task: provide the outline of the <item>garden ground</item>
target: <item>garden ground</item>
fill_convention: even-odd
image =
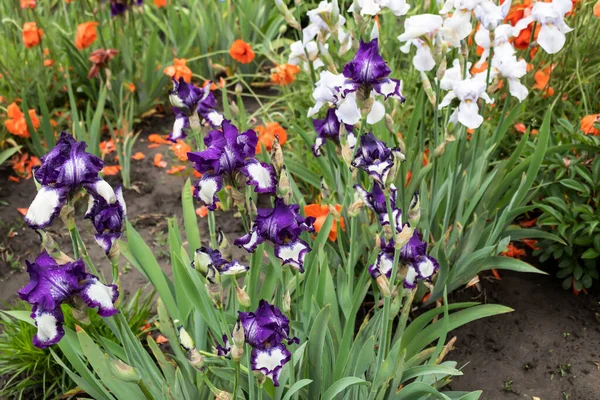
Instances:
[[[600,294],[598,290],[577,297],[561,288],[551,271],[549,276],[529,274],[503,273],[501,282],[482,278],[482,293],[470,288],[453,294],[454,301],[476,301],[502,304],[513,308],[515,312],[473,322],[451,333],[458,338],[454,349],[447,358],[464,365],[465,376],[454,381],[450,386],[455,390],[485,390],[481,400],[532,399],[534,395],[542,400],[596,400],[600,389]],[[148,134],[160,131],[157,126],[168,125],[170,121],[155,119],[147,124],[133,152],[142,151],[146,156],[144,160],[132,161],[132,182],[136,189],[126,190],[125,197],[131,222],[153,249],[165,268],[168,264],[167,223],[165,217],[177,216],[181,223],[181,190],[186,177],[166,174],[166,170],[155,167],[153,161],[155,153],[169,153],[166,146],[148,149]],[[0,170],[0,228],[0,249],[4,258],[9,255],[15,257],[14,262],[0,261],[0,300],[7,303],[16,300],[16,291],[27,283],[28,277],[24,270],[24,260],[33,260],[38,252],[39,240],[34,232],[26,226],[17,208],[27,207],[34,196],[35,186],[32,180],[16,183],[8,182],[8,169]],[[89,221],[80,223],[83,238],[96,265],[102,265],[104,273],[109,274],[109,264],[100,250],[93,242],[93,230]],[[146,280],[134,267],[122,274],[122,289],[127,296],[146,284]],[[221,225],[230,242],[241,235],[241,227],[236,223]],[[69,234],[61,229],[54,228],[49,230],[63,247],[70,246]],[[245,252],[234,249],[234,258],[242,258]],[[117,177],[107,177],[111,184],[119,183]],[[205,219],[200,220],[202,231],[207,232]],[[84,210],[78,210],[78,215],[83,214]]]

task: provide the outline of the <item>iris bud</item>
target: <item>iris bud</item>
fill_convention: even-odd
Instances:
[[[187,332],[183,326],[178,327],[178,335],[181,346],[188,352],[195,348],[195,344],[192,338],[191,337]]]
[[[391,295],[389,283],[388,279],[384,274],[380,275],[376,278],[376,282],[381,292],[384,297],[390,297]]]
[[[353,217],[357,216],[365,205],[364,201],[360,199],[358,199],[349,206],[348,211],[349,216]]]
[[[277,173],[280,173],[284,165],[282,148],[281,147],[278,136],[275,136],[273,142],[271,154],[270,153],[271,162],[275,169]]]
[[[419,222],[420,218],[420,200],[419,193],[417,190],[413,195],[409,208],[408,213],[408,222],[411,226],[416,227]]]
[[[301,30],[301,26],[290,11],[285,3],[281,0],[275,0],[275,4],[277,8],[283,16],[286,21],[290,26],[294,28],[294,29]]]
[[[414,233],[415,228],[411,226],[405,225],[400,233],[397,234],[395,238],[395,246],[394,244],[395,249],[400,249],[405,246],[412,237]]]
[[[220,391],[220,392],[216,394],[215,400],[231,400],[233,399],[233,395],[231,393],[224,391]]]
[[[114,377],[123,381],[128,382],[139,382],[140,378],[135,369],[131,366],[118,359],[110,359],[108,363],[110,371],[111,371]]]
[[[249,307],[251,303],[250,298],[246,291],[245,290],[245,286],[241,288],[237,286],[235,287],[236,295],[237,299],[240,305],[244,307]]]
[[[223,258],[228,260],[232,258],[232,253],[231,246],[228,240],[221,229],[219,228],[218,227],[217,236],[217,241],[219,250],[221,253]]]
[[[289,313],[291,309],[291,298],[289,290],[286,290],[286,292],[283,299],[282,305],[282,309],[285,313]]]
[[[436,95],[433,90],[431,84],[431,83],[427,75],[422,71],[420,72],[421,76],[421,79],[423,87],[428,99],[433,106],[437,105],[436,104]]]
[[[291,187],[291,183],[289,177],[289,173],[284,165],[281,170],[280,177],[278,187],[282,197],[287,205],[291,197],[292,192]]]

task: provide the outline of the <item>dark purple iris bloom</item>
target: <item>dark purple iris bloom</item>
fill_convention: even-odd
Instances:
[[[69,302],[74,296],[78,296],[90,307],[98,307],[98,314],[104,317],[112,316],[119,311],[113,306],[118,297],[118,290],[116,285],[104,285],[94,276],[86,273],[83,261],[79,260],[60,265],[45,251],[37,257],[34,263],[27,262],[27,271],[30,276],[30,282],[24,287],[18,291],[20,298],[30,303],[33,307],[32,317],[35,321],[38,331],[33,340],[35,346],[43,348],[56,344],[64,335],[62,324],[64,320],[60,305],[65,302]]]
[[[211,130],[204,139],[206,149],[199,152],[188,152],[188,159],[194,163],[194,168],[204,176],[196,183],[195,196],[205,204],[210,210],[214,210],[218,201],[217,193],[222,189],[224,178],[233,184],[236,172],[240,172],[248,178],[247,184],[255,186],[255,191],[261,193],[275,193],[277,183],[274,168],[270,165],[258,161],[254,158],[258,139],[257,135],[252,129],[240,134],[237,128],[228,121],[224,119],[221,130]]]
[[[122,236],[122,231],[126,216],[126,205],[123,196],[122,186],[120,184],[115,190],[116,201],[111,204],[107,202],[101,197],[91,197],[90,207],[86,213],[85,218],[89,218],[92,222],[96,230],[95,238],[97,242],[104,250],[107,255],[108,255],[115,242]]]
[[[258,308],[255,312],[238,312],[239,316],[244,332],[246,342],[252,347],[251,360],[251,368],[256,371],[260,371],[272,379],[275,386],[279,385],[278,379],[282,368],[291,358],[291,354],[287,349],[283,342],[285,341],[289,344],[294,342],[299,343],[298,338],[289,338],[289,320],[278,308],[270,304],[264,300],[260,300]]]
[[[343,74],[347,79],[343,87],[344,94],[356,91],[361,87],[366,88],[368,94],[372,88],[378,93],[383,95],[387,98],[391,96],[398,97],[401,101],[405,100],[401,93],[402,85],[401,81],[394,79],[388,78],[391,71],[387,64],[380,55],[377,38],[367,43],[361,41],[357,52],[353,60],[346,64],[343,70]]]
[[[175,142],[186,137],[185,130],[190,127],[189,117],[195,112],[201,117],[210,123],[214,127],[220,127],[223,121],[223,116],[215,110],[216,104],[216,100],[210,89],[210,83],[203,88],[200,88],[190,83],[185,82],[182,76],[178,80],[173,79],[174,88],[169,93],[169,98],[173,108],[176,118],[172,131],[169,136],[169,140]]]
[[[234,244],[245,249],[250,252],[254,252],[259,244],[267,240],[271,241],[275,246],[275,255],[285,264],[289,264],[302,272],[304,271],[303,263],[306,254],[311,250],[307,243],[300,239],[300,234],[305,231],[311,232],[315,231],[313,225],[315,218],[311,217],[304,218],[298,212],[300,207],[296,204],[286,205],[282,198],[276,198],[274,208],[270,209],[258,209],[254,224],[250,232],[244,236],[234,241]]]
[[[221,275],[237,275],[245,272],[249,270],[249,267],[242,264],[235,260],[231,262],[228,261],[223,258],[220,251],[215,249],[215,250],[203,246],[195,251],[194,260],[192,263],[192,267],[196,269],[206,276],[211,283],[215,283],[213,279],[217,272]]]
[[[312,147],[315,156],[320,156],[320,149],[328,138],[338,142],[340,141],[340,132],[341,124],[335,112],[335,108],[329,108],[324,119],[312,119],[313,125],[317,133],[315,143]],[[345,124],[345,128],[348,133],[352,132],[353,128],[351,125]]]
[[[42,229],[50,225],[65,204],[69,195],[73,194],[82,187],[95,197],[100,197],[110,204],[114,203],[116,199],[114,192],[108,183],[98,176],[104,164],[101,159],[85,151],[87,145],[84,141],[78,142],[68,133],[62,132],[59,140],[55,147],[41,159],[41,165],[34,173],[36,180],[42,185],[26,214],[25,219],[29,226],[34,229]]]
[[[407,266],[406,275],[403,282],[404,288],[415,288],[418,280],[431,281],[432,277],[439,268],[438,262],[432,257],[426,255],[427,245],[421,241],[420,233],[415,230],[414,234],[406,245],[400,249],[399,260],[403,265]],[[387,242],[382,237],[380,252],[378,255],[375,263],[369,266],[368,270],[373,279],[377,279],[381,275],[385,275],[389,280],[392,270],[395,250],[394,246],[395,244],[393,238]]]
[[[395,160],[404,160],[406,156],[397,148],[388,148],[385,142],[379,140],[370,132],[361,137],[360,147],[356,151],[354,160],[352,162],[352,166],[363,169],[379,183],[383,185],[391,168],[393,167]]]
[[[386,198],[382,188],[378,183],[375,183],[371,192],[366,191],[363,187],[357,184],[354,187],[359,194],[364,203],[378,215],[380,222],[382,226],[389,225],[389,215],[387,211]],[[390,187],[390,205],[392,210],[392,214],[395,222],[396,231],[400,232],[402,228],[402,210],[396,207],[397,199],[397,189],[393,183]]]
[[[125,13],[129,5],[133,5],[142,6],[143,4],[143,0],[110,0],[111,4],[111,17],[119,16]]]

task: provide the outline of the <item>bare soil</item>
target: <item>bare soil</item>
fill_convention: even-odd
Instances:
[[[477,294],[473,288],[454,295],[455,299],[503,304],[512,308],[514,312],[476,321],[451,333],[459,338],[448,358],[457,361],[463,368],[464,376],[458,378],[450,386],[455,390],[484,390],[481,400],[531,399],[535,396],[542,400],[600,400],[600,294],[597,288],[587,294],[582,293],[577,296],[561,288],[560,281],[549,271],[550,275],[522,274],[510,272],[501,273],[502,281],[484,280],[482,293]]]

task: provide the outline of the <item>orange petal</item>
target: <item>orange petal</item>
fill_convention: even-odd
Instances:
[[[202,207],[196,209],[196,213],[199,217],[203,218],[207,216],[208,214],[208,210],[206,206],[202,206]]]
[[[138,152],[134,154],[131,158],[135,160],[141,160],[145,158],[145,156],[142,152]]]
[[[24,216],[27,214],[28,210],[28,208],[17,208],[17,211]]]
[[[113,165],[115,166],[106,166],[101,170],[102,174],[106,176],[110,176],[117,175],[121,169],[122,168],[118,165]]]
[[[150,144],[146,147],[150,149],[156,148],[161,146],[159,145],[161,144],[154,143],[152,144]]]
[[[167,166],[167,162],[165,161],[163,161],[163,156],[161,153],[157,153],[154,157],[154,165],[157,167],[162,168],[166,168]]]
[[[10,175],[8,179],[11,181],[18,183],[20,182],[20,179],[17,177]]]
[[[186,169],[186,166],[180,165],[182,166],[174,166],[170,168],[167,172],[168,174],[172,175],[180,172]]]
[[[168,339],[164,336],[162,335],[158,335],[155,340],[155,341],[157,344],[161,344],[168,343]]]

